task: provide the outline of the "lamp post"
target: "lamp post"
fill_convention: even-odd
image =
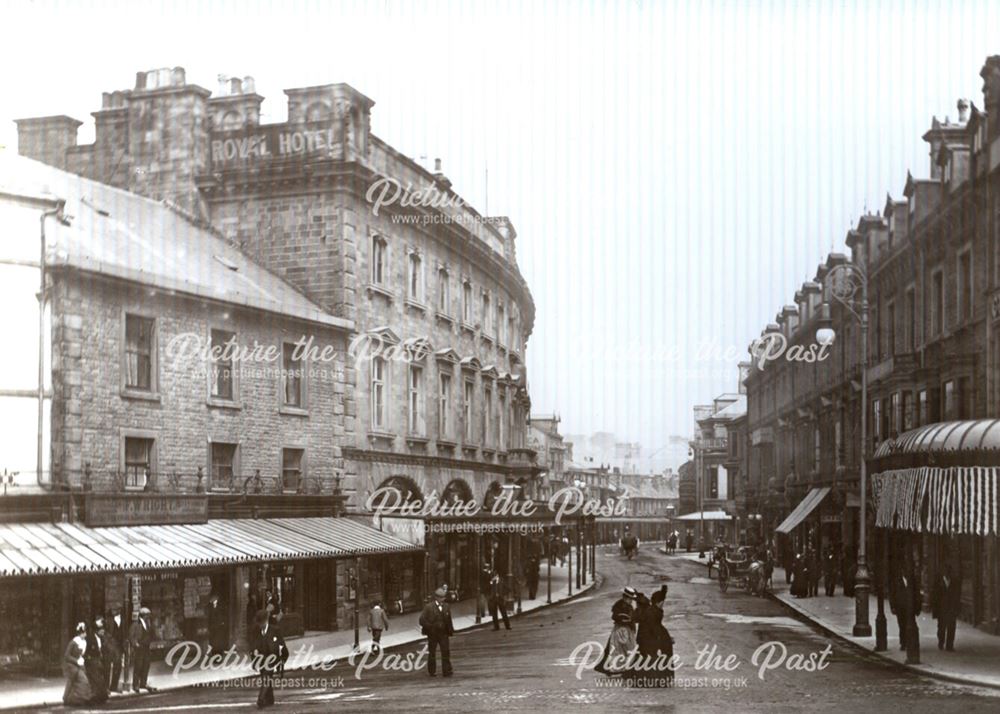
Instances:
[[[831,286],[830,294],[861,324],[861,409],[860,420],[861,442],[860,477],[860,518],[857,566],[855,577],[855,623],[853,627],[853,636],[858,637],[872,636],[872,628],[869,619],[869,598],[871,585],[866,555],[867,505],[867,467],[866,460],[867,438],[867,385],[869,309],[868,298],[868,276],[860,264],[844,263],[834,267],[827,276]],[[816,333],[817,341],[824,345],[832,343],[836,333],[828,326],[822,326]],[[885,630],[884,613],[876,624]]]

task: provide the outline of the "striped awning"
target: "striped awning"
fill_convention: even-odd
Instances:
[[[421,550],[418,546],[348,518],[310,517],[300,518],[215,520],[203,524],[181,525],[128,526],[93,528],[67,523],[46,523],[0,524],[0,577],[11,576],[161,570],[242,563],[367,555]]]
[[[876,526],[904,531],[944,534],[995,535],[1000,531],[1000,495],[1000,469],[993,467],[921,467],[915,468],[890,470],[872,475],[872,486],[876,509]]]
[[[820,503],[830,491],[830,487],[824,487],[820,488],[813,488],[809,492],[792,512],[782,522],[775,530],[780,533],[789,533],[804,521]]]

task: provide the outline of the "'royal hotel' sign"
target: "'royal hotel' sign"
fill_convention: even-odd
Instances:
[[[212,132],[210,144],[212,165],[216,169],[235,168],[278,160],[312,159],[319,158],[340,158],[342,154],[341,140],[343,131],[339,123],[332,125],[328,121],[309,124],[280,124],[259,126],[231,131]]]

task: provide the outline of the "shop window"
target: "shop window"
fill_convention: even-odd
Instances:
[[[211,487],[220,489],[232,487],[235,473],[235,465],[237,444],[214,442],[211,445]]]
[[[282,344],[282,392],[283,406],[301,409],[305,407],[305,392],[303,362],[300,355],[296,355],[296,344],[286,342]]]
[[[210,356],[211,360],[210,371],[211,388],[210,393],[212,398],[225,401],[233,401],[235,393],[235,378],[232,351],[235,347],[236,333],[224,330],[212,329],[210,337]]]
[[[139,490],[146,488],[149,476],[152,470],[152,463],[154,440],[149,438],[140,438],[126,437],[124,462],[125,472],[125,488]]]
[[[154,372],[155,368],[155,319],[126,313],[125,324],[124,385],[126,389],[144,392],[155,392]]]
[[[287,448],[282,450],[282,487],[284,491],[298,491],[303,475],[303,462],[304,450],[295,448]]]

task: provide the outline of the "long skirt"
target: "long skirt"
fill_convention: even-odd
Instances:
[[[629,626],[618,624],[614,628],[609,638],[606,648],[606,653],[603,664],[605,671],[609,674],[623,674],[629,671],[631,663],[630,659],[636,647],[636,635]]]
[[[92,696],[92,690],[84,668],[77,665],[67,665],[64,667],[66,678],[66,685],[64,691],[63,700],[64,704],[71,706],[78,706],[90,703]]]

